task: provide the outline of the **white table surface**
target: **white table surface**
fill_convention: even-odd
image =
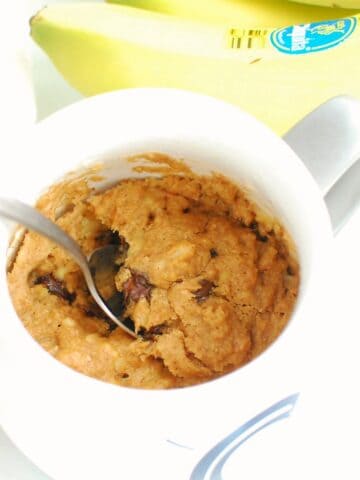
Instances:
[[[318,368],[307,372],[309,389],[314,393],[299,408],[299,413],[288,427],[278,427],[276,449],[273,440],[269,439],[269,450],[261,456],[267,464],[268,477],[280,480],[299,479],[341,478],[348,480],[358,480],[360,476],[360,463],[358,459],[358,433],[360,429],[360,396],[359,392],[360,342],[360,255],[359,251],[360,237],[360,210],[359,208],[335,240],[332,253],[329,259],[332,274],[328,284],[323,286],[329,290],[328,300],[314,326],[312,334],[318,339],[319,349],[316,358]],[[31,50],[36,101],[37,116],[40,120],[60,108],[82,97],[67,85],[40,50],[32,45]],[[0,480],[50,480],[47,476],[39,471],[10,441],[0,427]],[[11,96],[16,99],[19,110],[22,97],[24,107],[23,123],[17,121],[16,128],[26,128],[26,121],[30,121],[33,114],[27,85],[20,92],[18,82],[12,82],[11,71],[8,76],[9,89],[2,105],[1,121],[6,117],[6,107],[12,109]],[[242,451],[242,457],[239,461],[239,467],[254,460],[257,453],[257,445],[255,441]],[[237,478],[236,462],[227,470],[224,480],[233,480]],[[259,470],[254,467],[252,479],[263,478]],[[13,75],[19,75],[14,69]]]

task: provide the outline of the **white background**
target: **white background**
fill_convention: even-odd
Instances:
[[[326,300],[317,309],[309,336],[309,350],[304,349],[304,359],[312,355],[313,367],[306,372],[307,382],[305,392],[298,407],[298,412],[285,428],[280,426],[266,432],[260,445],[255,439],[243,449],[240,457],[235,459],[224,472],[227,479],[241,478],[241,471],[247,471],[246,479],[252,479],[263,478],[263,471],[267,472],[267,477],[281,480],[307,478],[311,479],[338,478],[349,480],[360,478],[360,467],[358,459],[360,423],[359,371],[360,367],[360,212],[358,208],[350,221],[336,238],[329,260],[330,275],[324,289]],[[28,41],[28,18],[36,9],[39,2],[30,3],[20,0],[11,4],[8,15],[4,14],[1,35],[1,52],[4,63],[1,74],[0,105],[1,150],[6,152],[13,141],[20,141],[22,132],[35,120],[43,118],[60,108],[81,98],[57,73],[43,53]],[[0,480],[44,480],[48,479],[12,445],[0,428]],[[31,69],[36,93],[33,99],[28,76]],[[29,58],[34,60],[30,70]]]

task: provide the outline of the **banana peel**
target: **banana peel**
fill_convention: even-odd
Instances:
[[[345,93],[360,98],[360,63],[357,59],[360,51],[360,32],[358,26],[347,40],[333,48],[321,52],[301,55],[287,55],[275,48],[270,41],[271,30],[264,30],[267,35],[254,37],[250,45],[248,31],[227,26],[210,24],[181,19],[158,13],[117,5],[90,3],[75,4],[54,4],[43,9],[31,19],[31,35],[38,45],[43,48],[59,71],[73,87],[85,95],[92,95],[121,88],[136,87],[169,87],[186,89],[214,96],[237,105],[255,116],[281,135],[299,120],[321,103],[334,96]],[[238,48],[242,34],[247,41]],[[262,30],[251,30],[256,33]]]
[[[237,26],[253,28],[258,27],[284,27],[289,25],[333,19],[354,14],[354,10],[346,10],[335,7],[328,2],[332,8],[317,7],[295,3],[289,3],[285,0],[106,0],[110,3],[134,7],[175,16],[186,19],[197,20],[218,24],[225,24],[232,23]],[[360,6],[360,0],[347,3],[356,3]]]
[[[352,9],[360,9],[360,1],[358,0],[337,0],[335,4],[332,0],[290,0],[290,1],[298,3],[302,3],[308,5],[313,5],[325,7],[333,7],[337,9],[340,7],[341,8]]]

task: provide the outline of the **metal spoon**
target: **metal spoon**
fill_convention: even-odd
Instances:
[[[116,250],[119,246],[113,245],[106,246],[95,250],[90,254],[88,258],[84,255],[78,244],[56,224],[47,218],[34,208],[19,201],[14,199],[0,198],[0,215],[6,218],[17,222],[23,225],[29,229],[37,232],[49,238],[67,251],[77,263],[82,271],[90,293],[97,304],[106,315],[110,319],[119,327],[130,335],[136,337],[135,332],[129,328],[118,318],[104,301],[98,291],[93,277],[96,273],[97,269],[101,268],[103,275],[106,270],[109,272],[113,271]]]

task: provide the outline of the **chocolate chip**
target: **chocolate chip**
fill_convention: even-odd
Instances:
[[[138,335],[142,337],[143,340],[148,341],[154,340],[155,337],[163,334],[165,329],[167,328],[166,324],[159,324],[161,325],[156,325],[151,327],[150,329],[146,329],[142,327],[138,332]]]
[[[288,266],[286,271],[289,276],[294,276],[295,273],[294,272],[291,266]]]
[[[151,291],[153,287],[149,282],[147,278],[144,274],[135,271],[131,271],[131,276],[123,285],[123,290],[125,297],[125,301],[127,302],[131,300],[135,302],[139,301],[140,298],[143,297],[150,301]]]
[[[70,304],[72,304],[76,297],[76,293],[70,293],[66,287],[63,282],[57,279],[50,273],[50,274],[41,275],[35,279],[34,284],[37,285],[44,285],[47,289],[49,293],[61,298],[66,301]]]
[[[150,225],[155,219],[155,214],[151,212],[148,214],[147,225]]]
[[[265,235],[261,235],[258,228],[259,228],[258,222],[254,221],[249,225],[250,230],[252,230],[256,236],[257,240],[258,240],[263,243],[265,243],[268,241],[268,237]]]
[[[210,254],[211,258],[214,258],[218,256],[219,255],[216,249],[215,248],[211,248],[210,250]]]
[[[93,318],[99,318],[103,319],[105,315],[106,314],[102,312],[97,305],[93,304],[95,305],[87,306],[82,309],[86,315],[87,316]]]
[[[124,373],[120,374],[120,377],[123,379],[125,379],[129,377],[129,374],[127,373]]]
[[[187,207],[183,209],[183,213],[186,214],[190,213],[191,209],[188,207]]]
[[[194,295],[194,297],[199,304],[200,304],[207,300],[208,297],[210,296],[215,285],[214,283],[206,279],[203,279],[199,282],[201,286],[202,287],[197,290],[192,292]]]
[[[264,235],[259,235],[261,234],[257,235],[257,239],[261,242],[264,243],[268,242],[268,237]]]

